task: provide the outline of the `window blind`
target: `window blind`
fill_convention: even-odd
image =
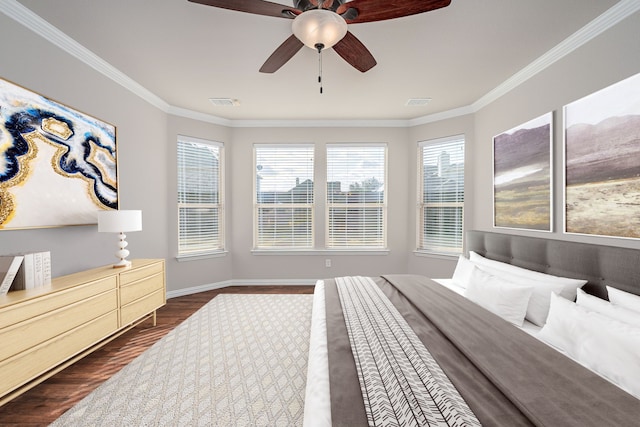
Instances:
[[[464,135],[422,142],[419,145],[419,158],[421,162],[419,173],[419,196],[418,211],[419,227],[418,250],[446,254],[462,254],[463,238],[464,176]]]
[[[386,145],[376,144],[372,145],[360,144],[356,145],[336,144],[328,144],[327,149],[327,221],[326,244],[327,248],[386,248]]]
[[[259,248],[281,248],[300,249],[313,247],[314,171],[314,146],[310,144],[255,144],[254,149],[255,170],[254,213],[255,222],[254,231],[254,247]]]
[[[222,161],[223,147],[221,143],[180,136],[177,145],[178,173],[178,214],[179,222],[178,255],[196,255],[223,250],[224,246],[223,208]]]

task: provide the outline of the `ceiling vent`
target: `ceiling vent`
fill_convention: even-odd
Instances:
[[[209,98],[210,102],[215,106],[222,107],[229,107],[238,106],[240,105],[240,101],[236,99],[226,98]]]
[[[430,98],[411,98],[406,102],[406,106],[423,106],[428,104],[432,99]]]

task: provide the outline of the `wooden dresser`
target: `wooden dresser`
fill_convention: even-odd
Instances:
[[[155,310],[166,303],[165,266],[163,259],[133,259],[131,268],[119,269],[106,266],[52,279],[52,285],[42,288],[10,292],[0,298],[0,406],[53,375],[152,315],[155,326]]]

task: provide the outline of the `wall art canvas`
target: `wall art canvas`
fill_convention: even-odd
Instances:
[[[493,140],[494,168],[494,226],[499,227],[552,232],[552,122],[553,114],[550,112],[495,136]]]
[[[640,238],[640,73],[565,106],[564,111],[565,135],[565,232],[579,234],[633,238]]]
[[[0,78],[0,230],[90,224],[97,223],[97,210],[118,209],[116,147],[116,131],[114,126],[106,123]]]

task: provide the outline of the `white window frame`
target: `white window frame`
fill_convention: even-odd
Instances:
[[[465,138],[463,134],[418,142],[418,170],[416,230],[416,242],[417,252],[422,253],[456,256],[462,254],[463,250],[464,224],[464,194]],[[457,199],[461,196],[463,200],[449,201],[440,201],[424,202],[424,196],[425,168],[423,154],[425,149],[447,148],[457,143],[462,151],[461,157],[462,161],[462,182],[457,185]],[[445,236],[442,224],[442,216],[438,224],[427,224],[425,217],[426,210],[431,209],[454,208],[461,210],[455,216],[456,220],[446,225],[454,225],[454,236]],[[428,232],[427,228],[439,230],[432,240],[426,238]],[[444,222],[449,221],[445,217]]]
[[[222,254],[225,250],[225,215],[224,202],[225,198],[224,163],[224,144],[220,142],[191,137],[178,134],[176,152],[180,151],[180,144],[184,143],[217,148],[219,161],[217,175],[219,189],[217,203],[197,203],[181,201],[180,194],[181,180],[185,178],[184,171],[181,166],[178,155],[177,166],[178,200],[177,204],[178,222],[177,226],[178,230],[178,259],[196,258],[205,256]],[[201,246],[200,250],[195,248],[189,249],[189,244],[183,244],[183,233],[181,217],[182,209],[213,209],[217,210],[217,227],[218,237],[211,246],[204,243],[192,245],[195,246]]]
[[[327,250],[340,250],[349,251],[372,250],[387,250],[387,219],[388,215],[387,210],[388,188],[388,148],[386,143],[327,143],[326,148],[327,164],[325,169],[327,185],[326,194],[325,225],[325,246]],[[329,162],[329,150],[336,147],[347,148],[353,148],[360,150],[368,148],[383,148],[384,153],[383,194],[383,200],[379,202],[349,203],[335,203],[331,201]],[[346,209],[348,208],[359,209],[381,209],[381,219],[379,223],[381,229],[381,236],[379,244],[350,244],[347,242],[337,242],[332,240],[331,219],[331,209]]]
[[[294,252],[301,251],[307,251],[313,249],[315,244],[315,162],[315,147],[313,143],[257,143],[253,145],[253,207],[253,251],[290,251]],[[309,234],[305,234],[306,240],[306,244],[297,244],[294,231],[289,235],[290,241],[283,244],[267,244],[261,236],[262,229],[261,224],[261,217],[260,213],[262,209],[276,209],[277,204],[271,203],[262,203],[258,198],[258,185],[259,175],[258,152],[261,148],[282,150],[286,155],[286,150],[299,149],[304,149],[309,150],[312,157],[311,174],[311,180],[313,185],[310,203],[284,203],[279,206],[280,209],[294,209],[307,210],[309,213],[307,220]],[[288,230],[293,231],[293,224]]]

